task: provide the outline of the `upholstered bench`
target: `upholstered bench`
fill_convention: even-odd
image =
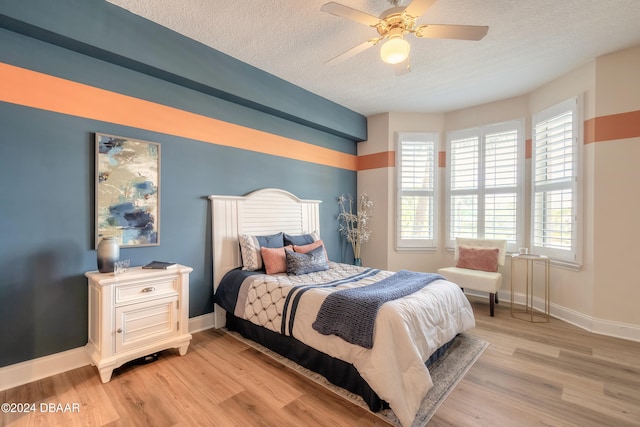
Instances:
[[[457,238],[454,257],[456,267],[439,268],[438,272],[448,280],[459,285],[463,289],[471,289],[489,293],[490,307],[490,315],[494,317],[494,302],[498,303],[498,291],[502,286],[502,274],[497,271],[499,266],[504,266],[506,253],[506,240],[473,239]]]

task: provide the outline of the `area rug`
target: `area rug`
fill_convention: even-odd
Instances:
[[[488,343],[469,334],[465,333],[459,335],[443,357],[437,360],[429,369],[434,385],[423,399],[412,427],[426,426],[429,421],[439,407],[459,382],[478,359],[487,347]],[[284,357],[254,342],[243,337],[238,333],[224,330],[230,335],[248,345],[332,391],[342,397],[368,410],[368,407],[361,397],[331,383],[322,376],[307,369]],[[402,426],[391,409],[386,409],[373,414],[383,419],[393,426]]]

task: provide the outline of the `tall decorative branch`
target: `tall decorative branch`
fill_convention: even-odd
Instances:
[[[338,217],[338,223],[340,232],[352,246],[354,258],[360,259],[361,245],[369,240],[370,232],[368,228],[373,209],[373,202],[369,200],[367,193],[360,196],[356,204],[352,195],[341,195],[338,199],[340,210]]]

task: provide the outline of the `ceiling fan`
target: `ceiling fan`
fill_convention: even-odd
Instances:
[[[364,42],[328,61],[327,64],[335,64],[343,61],[383,41],[380,53],[383,61],[394,65],[396,74],[400,75],[410,71],[409,57],[410,45],[404,38],[405,34],[411,33],[420,38],[431,38],[469,40],[481,40],[487,33],[489,26],[451,25],[435,24],[415,25],[418,18],[437,0],[413,0],[407,7],[398,6],[400,0],[389,0],[393,7],[385,11],[377,18],[369,14],[335,2],[326,3],[321,7],[321,11],[325,12],[373,27],[377,30],[379,37],[375,37]]]

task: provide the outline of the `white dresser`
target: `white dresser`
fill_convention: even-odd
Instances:
[[[169,348],[178,348],[180,355],[186,354],[191,338],[188,329],[189,291],[189,274],[192,268],[178,264],[176,268],[164,269],[145,269],[135,267],[122,274],[91,272],[85,274],[89,281],[88,304],[88,341],[86,349],[91,361],[98,369],[103,383],[109,382],[114,369],[129,361]]]

